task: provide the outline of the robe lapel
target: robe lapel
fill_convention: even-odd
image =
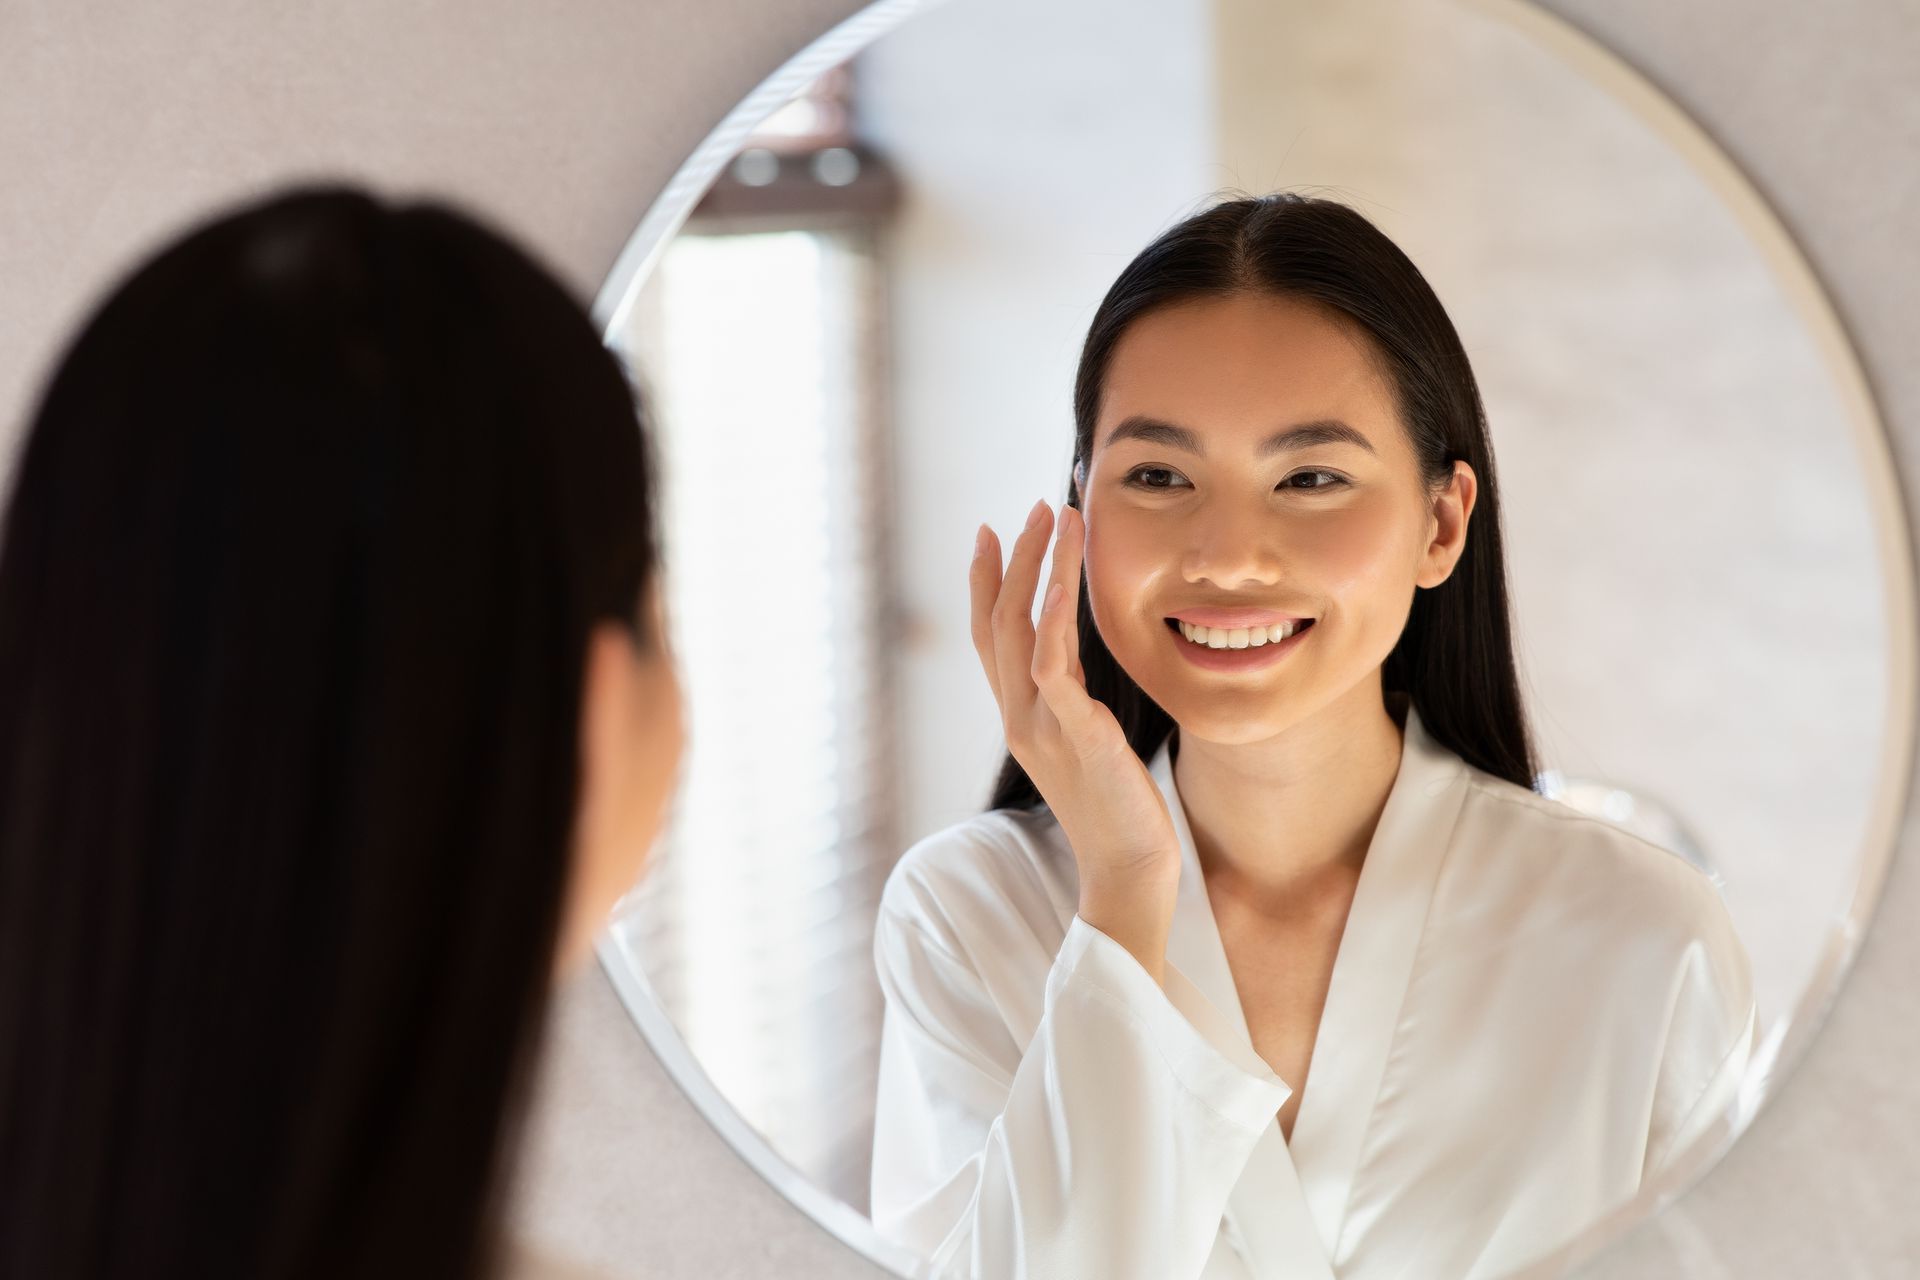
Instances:
[[[1339,946],[1306,1080],[1285,1082],[1301,1096],[1289,1145],[1275,1118],[1261,1136],[1229,1201],[1226,1218],[1254,1275],[1330,1280],[1362,1145],[1380,1088],[1442,856],[1464,800],[1464,768],[1459,758],[1436,743],[1408,706],[1401,763],[1366,857]],[[1161,745],[1148,770],[1160,787],[1181,844],[1183,863],[1168,946],[1168,966],[1193,985],[1251,1045],[1251,1039],[1173,776],[1169,741]]]
[[[1368,1127],[1374,1113],[1440,867],[1464,801],[1466,778],[1463,761],[1431,739],[1412,707],[1407,708],[1401,765],[1369,846],[1339,947],[1291,1138],[1291,1153],[1303,1192],[1330,1259],[1340,1257],[1341,1234]]]
[[[1230,1196],[1224,1216],[1226,1228],[1253,1276],[1309,1280],[1334,1280],[1317,1224],[1313,1222],[1277,1119],[1272,1117],[1254,1148]],[[1168,983],[1186,982],[1209,1002],[1248,1047],[1253,1050],[1242,1006],[1217,928],[1188,825],[1173,782],[1169,746],[1164,742],[1148,768],[1164,797],[1182,848],[1182,868],[1167,948]],[[1300,1082],[1285,1082],[1297,1092]]]

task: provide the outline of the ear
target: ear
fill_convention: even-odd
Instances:
[[[1075,495],[1079,501],[1077,505],[1084,509],[1085,501],[1087,464],[1084,458],[1076,461],[1074,465],[1073,476]]]
[[[1448,579],[1464,550],[1470,517],[1477,497],[1477,478],[1470,465],[1463,460],[1457,460],[1446,485],[1433,496],[1430,503],[1427,540],[1416,577],[1416,586],[1434,588]]]

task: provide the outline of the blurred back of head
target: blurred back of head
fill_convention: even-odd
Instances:
[[[311,188],[255,204],[196,229],[136,270],[91,317],[56,369],[23,444],[0,545],[0,1275],[27,1277],[475,1276],[490,1267],[502,1181],[548,988],[578,779],[576,738],[584,643],[595,621],[626,620],[645,652],[656,642],[639,610],[656,561],[651,462],[630,386],[575,301],[524,253],[460,213],[432,203],[394,207],[349,188]]]

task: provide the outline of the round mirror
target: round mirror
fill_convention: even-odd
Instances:
[[[1835,316],[1785,232],[1725,156],[1645,81],[1561,21],[1514,0],[878,3],[798,56],[730,114],[644,218],[596,308],[650,396],[661,453],[668,602],[689,705],[688,758],[663,844],[601,944],[601,959],[657,1053],[725,1137],[802,1209],[903,1276],[1028,1248],[1030,1262],[1103,1215],[1212,1276],[1393,1274],[1415,1248],[1450,1275],[1552,1274],[1682,1191],[1743,1129],[1818,1026],[1872,911],[1908,771],[1915,639],[1906,534],[1875,409]],[[1538,826],[1566,815],[1554,872],[1622,850],[1737,932],[1737,947],[1697,946],[1613,1025],[1671,1025],[1657,1080],[1541,1045],[1497,1006],[1443,996],[1460,947],[1510,948],[1498,974],[1593,1026],[1612,989],[1570,980],[1527,948],[1575,930],[1564,917],[1493,912],[1452,868],[1501,837],[1454,816],[1422,828],[1394,790],[1304,1006],[1286,1004],[1299,955],[1227,911],[1212,862],[1183,885],[1219,917],[1176,915],[1164,994],[1115,990],[1119,1041],[1038,1059],[1072,981],[1134,982],[1107,932],[1069,928],[1077,902],[1036,883],[1021,932],[1004,933],[1015,896],[965,895],[962,829],[1014,859],[1063,849],[1037,819],[989,816],[1008,748],[970,630],[969,556],[983,520],[1008,548],[1036,497],[1060,509],[1075,456],[1074,380],[1083,342],[1114,279],[1157,235],[1233,195],[1297,192],[1353,208],[1418,264],[1470,359],[1494,456],[1519,693],[1537,759],[1532,798],[1500,801]],[[1030,1058],[1064,1089],[1104,1090],[1111,1137],[1066,1161],[1063,1130],[993,1116]],[[1128,1074],[1128,1053],[1173,1052],[1206,1082],[1258,1118],[1237,1147]],[[1680,1009],[1692,982],[1751,1011],[1735,1058],[1682,1062]],[[952,927],[905,921],[925,950],[888,952],[875,927],[908,850],[945,859],[898,893]],[[1399,781],[1466,777],[1423,721],[1405,721]],[[887,963],[954,966],[949,1005],[973,992],[973,1025],[938,1024],[920,975],[877,976]],[[1656,1161],[1646,1132],[1593,1134],[1597,1115],[1638,1107],[1687,1137]],[[946,1057],[940,1073],[903,1046],[881,1080],[887,1017],[911,1017]],[[1662,914],[1653,898],[1613,915],[1591,958]],[[1488,1166],[1556,1191],[1565,1212],[1481,1178]],[[1536,1101],[1478,1097],[1525,1062]],[[1200,474],[1163,439],[1136,462]],[[1195,809],[1179,832],[1190,862],[1211,842]],[[1452,1132],[1427,1122],[1438,1096],[1470,1113]],[[1026,1215],[964,1223],[992,1195]],[[1173,803],[1171,755],[1140,757]],[[1167,563],[1197,564],[1194,516]],[[1101,1202],[1129,1187],[1160,1187],[1165,1200]],[[1299,1110],[1272,1114],[1269,1067]],[[1429,866],[1411,898],[1385,878]],[[900,1081],[925,1068],[915,1112]]]

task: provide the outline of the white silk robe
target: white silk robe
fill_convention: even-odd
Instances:
[[[1360,873],[1305,1079],[1283,1081],[1254,1051],[1163,744],[1149,767],[1167,802],[1184,855],[1162,989],[1122,946],[1078,917],[1076,861],[1048,810],[982,812],[914,844],[889,877],[878,918],[874,957],[885,1000],[871,1189],[877,1231],[929,1258],[928,1273],[998,1280],[1294,1280],[1503,1277],[1581,1232],[1695,1140],[1726,1132],[1755,1033],[1749,960],[1712,882],[1679,856],[1471,766],[1433,740],[1408,709],[1401,764]],[[1290,1140],[1275,1114],[1293,1091],[1303,1091]]]

